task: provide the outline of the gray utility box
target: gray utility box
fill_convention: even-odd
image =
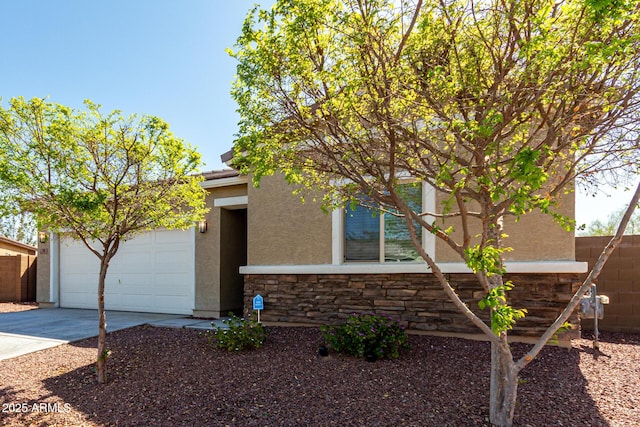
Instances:
[[[604,315],[604,305],[609,303],[609,297],[605,295],[596,295],[594,288],[585,294],[581,299],[580,304],[580,317],[583,319],[594,319],[597,312],[597,319],[603,319]]]

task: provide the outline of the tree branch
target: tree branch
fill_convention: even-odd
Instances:
[[[637,205],[640,200],[640,182],[639,182],[634,194],[618,226],[616,233],[609,242],[595,263],[592,269],[572,298],[566,307],[554,322],[545,332],[529,352],[516,363],[518,369],[522,369],[526,365],[535,358],[544,346],[565,323],[579,304],[582,297],[591,286],[597,279],[601,272],[606,262],[622,239],[625,230]]]

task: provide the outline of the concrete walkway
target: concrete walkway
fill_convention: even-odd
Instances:
[[[55,309],[39,309],[7,313],[0,313],[0,360],[7,359],[63,344],[97,336],[98,332],[98,315],[96,310],[53,308]],[[107,331],[111,332],[144,324],[161,327],[205,329],[213,329],[212,320],[200,320],[178,315],[113,311],[106,311]],[[223,326],[222,319],[213,321],[216,326]]]

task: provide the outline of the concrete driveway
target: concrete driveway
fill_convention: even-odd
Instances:
[[[98,315],[96,310],[52,308],[54,309],[40,309],[6,313],[0,313],[0,360],[6,359],[75,341],[98,336]],[[203,322],[180,315],[111,311],[107,311],[107,331],[111,332],[143,324],[151,324],[156,326],[175,327],[195,327],[200,323],[211,329],[211,321]]]

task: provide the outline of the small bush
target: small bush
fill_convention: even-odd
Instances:
[[[399,357],[400,350],[409,348],[407,335],[402,325],[390,316],[386,315],[379,315],[366,313],[361,315],[354,314],[348,317],[345,324],[337,326],[322,326],[321,330],[326,344],[338,352],[344,352],[361,357],[368,355],[368,357],[394,359]]]
[[[266,340],[268,333],[267,329],[253,317],[247,319],[238,317],[230,313],[230,319],[222,321],[227,327],[218,327],[213,331],[209,331],[209,343],[214,347],[230,351],[239,351],[245,349],[256,349],[261,347]]]

